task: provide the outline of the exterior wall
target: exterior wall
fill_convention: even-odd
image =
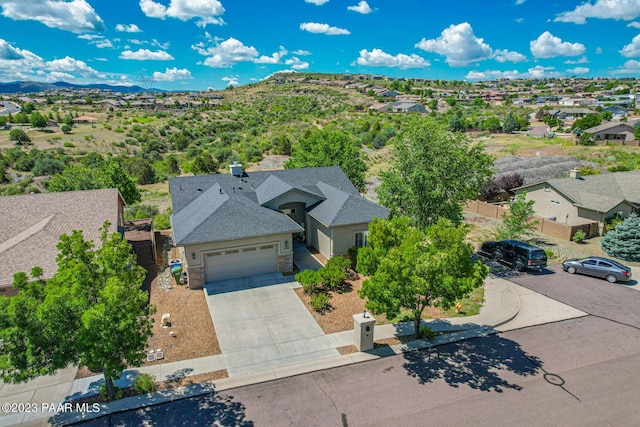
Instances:
[[[329,259],[332,255],[332,247],[331,230],[307,214],[308,225],[307,232],[307,243],[318,250],[325,258]]]
[[[535,200],[534,208],[537,215],[544,218],[555,217],[557,222],[567,224],[575,225],[585,223],[585,219],[579,217],[577,209],[571,201],[546,184],[542,183],[535,186],[528,187],[526,191],[526,200]],[[518,190],[516,194],[522,193],[524,191]]]
[[[289,273],[293,272],[293,254],[287,254],[283,255],[278,256],[278,271],[281,273]]]
[[[181,250],[182,257],[187,267],[189,288],[196,289],[203,287],[205,277],[204,262],[204,254],[208,252],[224,249],[230,249],[269,244],[276,244],[278,251],[279,269],[281,264],[284,272],[288,272],[292,271],[293,265],[293,242],[291,234],[281,234],[247,239],[240,239],[231,241],[215,242],[205,244],[193,245],[185,245]],[[287,256],[291,258],[290,267],[287,271]]]
[[[299,202],[290,202],[292,203],[287,203],[280,205],[276,208],[277,210],[288,209],[295,209],[295,214],[287,215],[291,218],[297,223],[305,228],[305,226],[301,224],[306,224],[306,220],[305,203]]]
[[[187,278],[188,284],[190,289],[201,289],[205,282],[205,273],[204,266],[200,266],[192,267],[188,266],[187,269]]]
[[[624,133],[629,133],[633,134],[634,130],[631,126],[622,123],[618,125],[599,132],[595,132],[593,135],[594,140],[626,140],[630,138]]]
[[[364,224],[359,224],[340,227],[335,227],[331,230],[333,239],[333,251],[332,256],[348,254],[348,249],[355,245],[355,233],[368,231],[368,223],[362,223]]]

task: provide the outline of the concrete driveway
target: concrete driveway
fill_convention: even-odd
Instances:
[[[255,373],[281,367],[339,356],[338,352],[332,342],[324,333],[295,293],[294,289],[301,286],[291,277],[284,277],[280,272],[246,278],[236,279],[206,284],[204,288],[205,294],[229,376]]]

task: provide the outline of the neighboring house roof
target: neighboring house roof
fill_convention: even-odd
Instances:
[[[61,234],[70,234],[74,230],[82,230],[85,240],[99,241],[100,234],[99,230],[107,219],[111,222],[111,231],[117,231],[119,211],[119,202],[125,204],[117,189],[103,189],[0,197],[0,266],[0,286],[10,286],[13,281],[13,275],[18,272],[26,272],[28,275],[33,267],[38,266],[43,269],[43,279],[49,279],[54,275],[56,268],[57,244]]]
[[[80,122],[81,121],[93,122],[97,122],[98,120],[99,119],[89,116],[84,115],[71,119],[74,121]]]
[[[288,216],[262,205],[291,191],[297,191],[309,196],[314,200],[313,205],[307,207],[309,214],[325,225],[332,226],[367,223],[375,216],[388,216],[387,209],[363,198],[338,166],[294,169],[268,171],[244,172],[241,177],[225,174],[170,178],[169,187],[172,199],[172,226],[176,245],[180,245],[232,240],[278,234],[299,232],[304,230]]]
[[[640,205],[640,170],[620,172],[584,176],[579,178],[565,178],[553,179],[545,181],[551,186],[574,202],[575,206],[603,213],[608,212],[619,204],[625,201],[635,205]],[[541,184],[537,183],[520,187],[516,190],[525,190],[531,186]]]
[[[586,132],[594,134],[600,132],[617,127],[621,127],[619,133],[628,132],[633,132],[633,128],[629,125],[623,123],[617,122],[607,122],[594,127],[584,130]]]

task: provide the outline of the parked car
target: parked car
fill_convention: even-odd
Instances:
[[[631,280],[632,273],[630,268],[613,260],[601,257],[590,257],[581,259],[568,259],[562,263],[563,270],[572,274],[578,273],[606,279],[609,283],[614,283],[618,281],[625,282]]]
[[[523,242],[512,240],[505,240],[501,241],[493,241],[483,243],[480,252],[488,255],[491,259],[503,261],[511,265],[512,268],[519,271],[524,271],[528,269],[532,269],[540,271],[547,266],[547,257],[545,251],[541,248]]]

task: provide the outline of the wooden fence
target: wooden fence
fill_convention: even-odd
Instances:
[[[571,240],[573,236],[578,230],[582,230],[589,237],[595,237],[598,233],[598,223],[596,222],[578,225],[572,225],[566,224],[536,216],[534,219],[538,221],[535,227],[541,233],[567,240]],[[503,213],[508,212],[509,209],[496,204],[491,204],[486,202],[475,200],[467,203],[463,207],[464,211],[474,213],[492,218],[501,219]]]

